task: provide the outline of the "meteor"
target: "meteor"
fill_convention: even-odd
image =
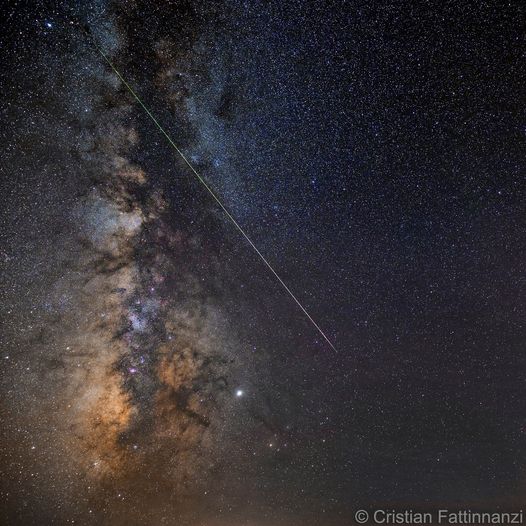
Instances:
[[[198,180],[204,187],[220,207],[232,223],[246,240],[266,266],[316,329],[333,351],[338,352],[336,348],[327,336],[287,285],[269,262],[263,255],[245,231],[227,209],[219,198],[203,178],[196,170],[172,139],[121,74],[109,58],[97,44],[88,28],[78,23],[79,26],[88,37],[98,52],[122,82],[127,89],[160,131],[168,142],[183,160]]]

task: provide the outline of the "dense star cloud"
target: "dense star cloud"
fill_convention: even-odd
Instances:
[[[2,71],[1,255],[2,275],[1,523],[11,524],[123,524],[295,526],[351,524],[357,508],[516,507],[525,501],[526,475],[524,316],[525,191],[524,8],[520,3],[308,2],[115,1],[14,4],[8,8],[0,41],[5,59]],[[106,54],[337,346],[336,354],[268,271],[95,48]]]

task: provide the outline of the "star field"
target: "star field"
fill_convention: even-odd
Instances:
[[[371,507],[433,509],[438,507],[503,508],[523,505],[526,479],[525,318],[525,78],[524,7],[518,2],[336,2],[173,1],[165,2],[123,1],[13,3],[7,8],[0,40],[3,53],[1,119],[2,162],[0,167],[2,296],[0,510],[3,524],[276,526],[353,524],[354,511]],[[286,293],[97,52],[93,41],[104,51],[335,345],[336,354]]]

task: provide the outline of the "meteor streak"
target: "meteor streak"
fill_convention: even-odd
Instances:
[[[259,257],[298,306],[312,324],[332,349],[333,351],[338,352],[334,345],[308,312],[305,308],[253,242],[245,231],[227,209],[223,204],[219,198],[203,178],[196,170],[186,157],[132,88],[117,69],[113,63],[97,44],[87,28],[81,27],[99,53],[150,118],[166,139],[183,160],[192,172],[224,212],[229,219],[250,245]]]

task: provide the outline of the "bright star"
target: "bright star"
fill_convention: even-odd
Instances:
[[[237,390],[236,393],[236,397],[240,397],[244,394],[242,390]]]

